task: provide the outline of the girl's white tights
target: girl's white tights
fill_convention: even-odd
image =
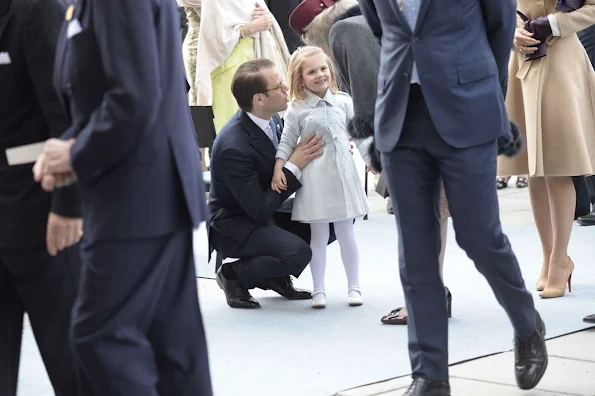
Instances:
[[[355,237],[353,219],[333,222],[335,232],[340,248],[343,263],[347,277],[349,290],[359,290],[359,253]],[[312,251],[312,257],[310,265],[313,278],[313,288],[314,292],[323,292],[325,288],[324,280],[325,276],[327,243],[329,238],[329,223],[311,223],[311,240],[310,244]]]

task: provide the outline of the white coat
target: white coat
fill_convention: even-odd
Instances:
[[[350,141],[346,126],[353,116],[353,102],[348,94],[341,92],[333,94],[329,89],[323,99],[306,90],[306,100],[302,102],[294,101],[289,107],[284,118],[284,128],[278,148],[276,157],[288,160],[300,139],[306,139],[313,131],[321,135],[325,143],[322,156],[313,160],[302,171],[301,182],[303,186],[297,191],[292,212],[292,220],[306,223],[331,222],[361,217],[368,213],[369,209],[367,198],[350,151]],[[371,163],[368,150],[373,138],[368,138],[354,142],[367,164]]]

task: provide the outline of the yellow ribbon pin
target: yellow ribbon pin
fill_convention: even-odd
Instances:
[[[67,10],[66,12],[65,19],[66,21],[70,21],[73,17],[74,13],[74,5],[70,5]]]

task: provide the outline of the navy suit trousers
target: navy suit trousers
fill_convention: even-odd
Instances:
[[[393,203],[399,236],[399,255],[400,275],[408,311],[409,351],[413,375],[420,375],[435,381],[448,381],[448,324],[444,286],[439,275],[438,257],[440,249],[439,226],[439,203],[440,179],[443,180],[458,244],[474,262],[477,269],[485,276],[497,299],[508,315],[516,333],[522,338],[529,337],[536,329],[535,311],[531,294],[527,291],[518,263],[507,238],[503,233],[499,218],[498,198],[495,185],[497,149],[497,141],[462,149],[451,147],[439,135],[432,121],[419,85],[412,85],[401,138],[392,152],[382,154],[382,161]]]
[[[205,336],[198,300],[193,253],[192,230],[188,228],[160,237],[143,239],[108,241],[83,244],[81,251],[84,264],[80,288],[74,308],[72,338],[75,353],[84,371],[85,396],[212,396]]]

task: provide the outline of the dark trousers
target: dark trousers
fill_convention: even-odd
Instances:
[[[191,228],[185,229],[166,236],[148,239],[84,243],[81,250],[84,263],[80,288],[73,314],[72,340],[76,356],[84,371],[85,396],[211,396],[212,392],[205,335],[197,295]]]
[[[411,91],[406,117],[400,141],[393,151],[382,155],[383,170],[386,175],[396,217],[399,236],[399,256],[400,274],[408,311],[409,351],[413,375],[423,375],[432,380],[443,381],[448,379],[448,331],[445,292],[439,274],[438,258],[440,249],[439,218],[440,178],[444,183],[458,244],[474,262],[477,269],[485,276],[497,299],[508,315],[517,334],[522,338],[528,338],[536,329],[536,319],[532,296],[526,289],[518,263],[507,238],[501,228],[496,187],[493,181],[496,177],[496,141],[464,149],[455,148],[447,144],[439,135],[431,119],[419,86],[414,85]]]
[[[274,225],[258,226],[250,235],[244,244],[231,255],[231,257],[240,259],[232,264],[240,282],[248,289],[254,288],[261,282],[271,278],[291,275],[298,277],[311,260],[311,248],[301,237]]]
[[[56,396],[79,396],[74,359],[68,340],[72,309],[78,284],[79,274],[81,264],[77,246],[62,251],[55,257],[51,257],[44,247],[28,249],[14,249],[0,250],[0,396],[16,396],[21,346],[22,329],[24,313],[27,312],[37,343]]]
[[[585,178],[586,185],[587,191],[588,189],[589,198],[590,202],[593,207],[593,210],[595,210],[595,176],[589,176]]]

